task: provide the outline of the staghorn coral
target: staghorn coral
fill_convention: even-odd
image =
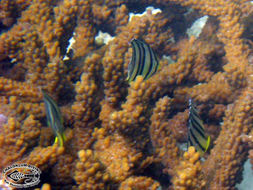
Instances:
[[[0,37],[0,170],[13,163],[27,163],[39,167],[42,171],[43,184],[38,185],[42,189],[207,189],[235,189],[235,184],[241,180],[243,164],[248,155],[252,160],[253,138],[253,98],[252,37],[243,33],[245,28],[250,28],[249,18],[253,10],[252,4],[246,0],[216,0],[212,1],[200,0],[101,1],[59,0],[32,0],[28,1],[18,0],[2,0],[0,4],[0,22],[3,26]],[[134,38],[144,39],[159,56],[160,67],[156,74],[146,81],[140,76],[129,85],[126,80],[128,64],[131,58],[131,49],[128,43]],[[185,153],[180,144],[187,142],[188,98],[195,100],[207,131],[212,139],[212,145],[202,160],[192,147]],[[67,142],[63,148],[53,145],[53,134],[46,121],[41,89],[47,91],[55,100],[61,109],[66,129]],[[184,34],[189,21],[188,14],[192,14],[194,19],[205,14],[212,16],[212,20],[208,22],[199,38],[186,38]],[[109,33],[115,38],[107,44],[95,44],[95,37],[100,30]],[[139,12],[148,5],[162,8],[161,13],[154,14],[150,9],[141,16],[134,16],[129,20],[129,12]],[[173,62],[169,63],[162,55],[172,55]],[[67,49],[70,37],[74,42],[71,48]],[[67,55],[69,59],[63,59]]]
[[[76,164],[76,170],[75,168],[74,178],[79,186],[78,189],[104,189],[105,187],[104,181],[105,182],[109,179],[109,175],[103,172],[104,168],[102,164],[98,161],[92,150],[88,149],[86,151],[82,150],[78,152],[78,155],[79,159]]]
[[[201,189],[205,186],[205,182],[203,181],[198,180],[201,170],[201,164],[199,160],[199,156],[200,156],[198,152],[195,152],[195,148],[193,147],[189,147],[188,152],[185,152],[183,156],[183,160],[177,165],[175,169],[176,171],[176,175],[172,178],[173,188],[177,190],[192,189]]]
[[[130,189],[139,189],[156,190],[158,187],[159,189],[160,184],[159,183],[154,181],[153,179],[146,177],[140,176],[142,177],[132,177],[128,178],[120,184],[119,190]]]
[[[61,155],[63,154],[64,150],[64,148],[62,147],[57,147],[57,145],[53,145],[55,146],[42,147],[38,147],[33,150],[29,155],[30,156],[25,157],[17,162],[20,163],[27,163],[35,166],[39,168],[43,171],[43,170],[47,170],[56,163],[57,159]]]
[[[96,155],[98,160],[105,166],[106,166],[107,173],[109,174],[111,180],[119,182],[124,180],[129,176],[133,174],[133,168],[134,166],[138,161],[142,155],[143,154],[139,153],[128,145],[123,138],[123,137],[116,133],[112,136],[108,136],[101,139],[101,136],[97,141],[94,146],[95,151],[95,155]]]
[[[247,155],[247,149],[246,144],[242,142],[242,134],[247,135],[252,129],[253,115],[253,110],[252,108],[253,104],[252,99],[253,97],[252,84],[247,88],[245,89],[233,106],[229,106],[226,111],[223,125],[219,136],[216,140],[216,146],[211,150],[211,154],[207,159],[203,168],[203,172],[207,172],[206,179],[207,179],[211,189],[231,189],[235,184],[238,177],[237,173],[241,172],[242,168],[240,167],[245,160]],[[213,176],[211,182],[209,176]]]

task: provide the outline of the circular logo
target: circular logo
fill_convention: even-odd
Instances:
[[[20,188],[26,188],[34,186],[40,183],[40,176],[41,172],[40,169],[32,165],[27,164],[23,163],[25,164],[14,164],[4,169],[3,172],[4,182],[9,185],[13,187]]]

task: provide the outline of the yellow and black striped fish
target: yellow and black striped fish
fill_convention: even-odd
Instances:
[[[128,74],[127,81],[130,82],[135,80],[138,75],[142,75],[144,79],[147,79],[151,77],[157,71],[159,64],[157,57],[154,53],[150,46],[148,44],[137,39],[133,39],[131,42],[131,43],[133,50],[132,57],[130,62],[128,66]]]
[[[42,89],[44,100],[46,113],[47,121],[48,124],[52,129],[56,137],[55,139],[55,143],[59,143],[60,146],[63,146],[65,139],[66,139],[64,131],[63,122],[63,118],[62,118],[60,110],[55,101],[47,94]]]
[[[207,136],[205,133],[203,122],[200,118],[198,111],[194,103],[190,98],[189,100],[189,111],[188,130],[188,147],[190,146],[194,146],[198,152],[202,155],[207,151],[210,144],[210,136]]]

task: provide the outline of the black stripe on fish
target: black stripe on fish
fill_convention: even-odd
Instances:
[[[153,52],[151,48],[149,47],[151,46],[146,46],[147,55],[145,54],[146,56],[144,57],[147,57],[146,63],[147,67],[146,65],[146,70],[143,71],[147,71],[143,74],[145,75],[144,78],[145,79],[150,77],[151,76],[153,75],[150,75],[152,71],[152,69],[154,65],[152,58],[152,52]]]
[[[139,55],[137,56],[141,57],[139,59],[139,65],[137,62],[138,68],[137,75],[134,76],[134,81],[138,75],[142,75],[143,70],[145,65],[145,60],[146,62],[145,57],[145,50],[143,46],[139,41],[135,41],[136,45],[137,46],[139,50]]]
[[[201,135],[203,138],[207,138],[205,134],[204,128],[202,120],[201,120],[197,110],[194,104],[192,104],[192,107],[190,109],[190,114],[189,121],[192,122],[193,126],[195,126],[196,130],[198,130],[198,131]]]
[[[198,145],[197,146],[201,148],[200,149],[204,152],[205,151],[205,147],[202,146],[198,139],[194,134],[192,130],[190,128],[190,139],[189,137],[191,144],[195,145],[194,146]],[[193,139],[195,142],[194,144],[192,141]],[[196,146],[197,151],[198,149]]]
[[[196,108],[194,103],[190,98],[189,103],[189,110],[188,129],[188,147],[192,145],[201,153],[203,153],[207,150],[210,143],[210,136],[207,136],[205,133],[203,122],[200,118],[197,108]]]
[[[158,67],[158,60],[156,56],[152,50],[150,46],[148,46],[150,53],[150,58],[151,66],[149,72],[148,71],[149,75],[146,77],[148,78],[152,76],[157,71]]]
[[[193,115],[189,120],[189,121],[203,138],[206,138],[206,136],[202,125],[204,124],[201,125],[197,120],[196,122],[196,119]]]
[[[43,91],[45,106],[46,104],[46,110],[50,110],[52,111],[48,112],[49,113],[51,112],[52,114],[56,116],[56,115],[60,117],[58,118],[61,119],[61,114],[59,109],[54,100],[48,95],[44,92]]]
[[[198,140],[199,144],[201,144],[203,148],[203,146],[205,146],[207,139],[208,138],[204,135],[203,137],[202,134],[200,134],[198,130],[196,129],[198,128],[192,127],[190,129],[194,135]]]
[[[137,44],[136,46],[134,41],[132,41],[131,44],[132,44],[133,52],[132,59],[130,63],[131,68],[132,67],[130,71],[128,71],[128,76],[130,81],[134,80],[134,79],[137,74],[138,69],[140,60],[139,61],[140,57],[139,55],[140,53],[138,47],[137,49]]]
[[[156,56],[151,48],[148,44],[137,39],[133,39],[131,42],[132,48],[133,48],[132,57],[130,62],[128,66],[128,75],[127,80],[130,82],[135,80],[138,75],[142,75],[144,79],[147,79],[151,77],[156,72],[159,65],[158,60]]]
[[[44,101],[46,113],[47,121],[52,129],[55,135],[59,140],[60,146],[63,146],[63,142],[65,139],[64,129],[63,122],[63,118],[62,118],[60,110],[55,101],[47,94],[42,90],[44,98]]]

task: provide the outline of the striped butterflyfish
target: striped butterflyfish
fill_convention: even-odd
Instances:
[[[144,79],[144,80],[149,78],[157,71],[159,64],[157,57],[154,53],[150,46],[148,44],[137,39],[133,39],[131,42],[132,48],[133,49],[132,56],[131,60],[128,66],[128,74],[127,81],[130,82],[135,80],[138,75],[142,75]]]
[[[198,152],[202,155],[207,151],[210,144],[210,136],[207,136],[205,132],[203,122],[200,117],[197,109],[192,99],[189,99],[189,110],[188,129],[188,147],[190,146],[194,146]]]
[[[65,136],[63,124],[63,119],[59,108],[56,103],[46,92],[42,90],[46,113],[47,120],[47,124],[51,127],[56,137],[55,138],[55,143],[57,143],[61,146],[63,146],[66,138]]]

